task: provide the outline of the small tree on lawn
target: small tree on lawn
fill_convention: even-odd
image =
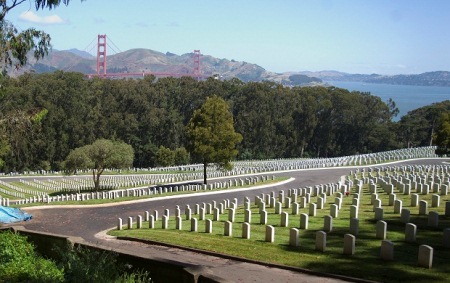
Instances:
[[[103,139],[98,139],[93,144],[74,149],[70,152],[65,161],[65,166],[66,170],[75,171],[81,169],[87,169],[92,170],[95,191],[98,191],[100,186],[100,177],[104,170],[108,168],[122,169],[131,167],[134,159],[134,152],[132,146],[122,142]]]
[[[204,184],[207,184],[207,176],[206,172],[208,164],[214,164],[220,168],[227,170],[232,170],[232,165],[230,162],[238,153],[236,145],[242,141],[242,135],[235,132],[233,122],[233,117],[228,105],[224,100],[216,96],[206,98],[206,100],[202,107],[194,112],[187,126],[187,135],[190,141],[189,149],[193,156],[203,163],[204,167]]]

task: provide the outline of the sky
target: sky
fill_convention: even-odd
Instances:
[[[36,11],[33,0],[28,0],[9,12],[6,18],[21,30],[33,27],[51,34],[53,49],[64,50],[74,48],[96,54],[97,35],[107,34],[107,55],[136,48],[144,48],[181,55],[199,49],[202,54],[230,60],[243,61],[259,65],[268,71],[277,72],[286,72],[334,70],[349,73],[394,75],[399,74],[416,74],[432,71],[450,71],[450,1],[446,0],[224,0],[136,0],[130,1],[108,0],[71,0],[68,6],[61,5],[55,9]]]

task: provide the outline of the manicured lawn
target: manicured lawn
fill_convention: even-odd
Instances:
[[[398,199],[403,200],[403,207],[411,211],[411,222],[417,225],[417,238],[415,243],[405,243],[405,224],[400,221],[400,214],[394,214],[394,206],[388,206],[389,196],[378,188],[378,194],[384,209],[384,219],[387,223],[387,239],[394,243],[394,261],[389,262],[379,259],[381,240],[376,238],[374,214],[367,185],[364,185],[360,198],[359,215],[359,233],[356,238],[356,251],[353,256],[343,255],[343,236],[349,232],[351,196],[343,196],[343,203],[337,218],[333,218],[333,230],[327,234],[327,247],[324,253],[315,250],[315,232],[323,230],[324,216],[330,214],[330,206],[335,200],[335,195],[327,197],[324,209],[317,210],[317,216],[309,216],[309,230],[300,230],[299,247],[289,247],[289,228],[300,228],[300,215],[291,215],[292,209],[283,207],[283,211],[289,212],[289,227],[280,227],[280,215],[275,214],[275,209],[267,206],[268,224],[275,227],[275,242],[271,243],[265,242],[265,225],[259,224],[260,218],[259,210],[252,198],[251,203],[252,218],[251,223],[251,239],[242,239],[242,224],[244,220],[244,210],[242,206],[236,210],[236,218],[234,224],[232,237],[224,236],[224,223],[228,218],[228,210],[220,215],[220,221],[213,221],[213,233],[209,234],[205,233],[205,220],[198,221],[198,232],[191,232],[191,220],[185,220],[184,207],[180,207],[183,220],[181,230],[175,229],[175,217],[170,217],[168,229],[161,229],[161,216],[155,224],[155,229],[148,229],[148,223],[144,223],[142,229],[127,229],[110,231],[109,235],[133,237],[226,254],[263,262],[267,262],[366,279],[385,282],[448,282],[450,271],[450,248],[443,247],[443,230],[450,227],[450,217],[445,217],[445,202],[450,201],[450,196],[441,196],[439,207],[431,207],[432,193],[425,195],[419,195],[420,200],[428,201],[428,211],[435,211],[439,213],[439,228],[427,227],[427,215],[419,215],[419,207],[411,207],[411,195],[404,195],[395,190]],[[424,244],[434,247],[433,268],[428,269],[417,266],[419,246]],[[308,207],[301,208],[299,213],[309,213]],[[311,203],[317,203],[317,197],[311,197]],[[213,214],[207,214],[205,219],[213,219]],[[123,215],[124,219],[132,215]],[[199,215],[193,215],[197,220]]]

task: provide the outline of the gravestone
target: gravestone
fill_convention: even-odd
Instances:
[[[449,248],[450,248],[450,228],[445,228],[443,232],[443,243],[444,247]]]
[[[440,196],[436,194],[433,194],[432,197],[432,207],[439,207],[440,205]]]
[[[152,229],[155,227],[155,223],[154,216],[152,215],[150,215],[149,220],[149,228]]]
[[[356,239],[354,235],[350,234],[345,234],[344,237],[344,247],[343,254],[348,255],[354,255],[355,251],[355,241]]]
[[[439,224],[439,213],[435,211],[430,211],[428,215],[428,226],[435,228],[438,228]]]
[[[358,218],[358,206],[354,205],[351,205],[350,208],[350,218]]]
[[[220,221],[220,209],[216,207],[216,208],[213,209],[213,221]]]
[[[359,232],[359,219],[357,218],[351,218],[350,221],[350,234],[353,234],[351,235],[357,236]]]
[[[382,203],[380,199],[375,199],[373,202],[373,211],[375,212],[377,208],[381,208],[381,205]]]
[[[176,216],[175,219],[176,225],[176,229],[178,230],[182,230],[182,220],[181,216]]]
[[[191,221],[191,227],[190,231],[193,232],[197,232],[198,230],[198,220],[196,218],[192,218],[190,219]]]
[[[304,229],[307,230],[308,228],[308,215],[304,213],[300,214],[300,229]]]
[[[132,217],[128,217],[128,221],[127,225],[128,223],[127,227],[128,229],[132,229],[133,223],[133,218]]]
[[[375,209],[375,220],[383,220],[384,216],[384,209],[380,207],[376,208]]]
[[[263,225],[267,224],[267,212],[265,211],[261,211],[260,214],[260,224],[265,224]]]
[[[242,238],[246,239],[250,239],[250,224],[246,222],[245,222],[243,223],[242,224]]]
[[[411,207],[417,207],[419,203],[419,195],[417,194],[412,194],[411,197]]]
[[[316,216],[316,204],[314,203],[310,203],[309,206],[309,216]]]
[[[192,214],[191,210],[189,206],[187,206],[185,210],[185,214],[186,220],[191,220],[192,216]]]
[[[289,225],[289,214],[287,212],[283,212],[281,215],[281,221],[280,226],[283,227],[288,227]]]
[[[292,215],[298,215],[299,213],[299,204],[296,202],[295,201],[292,205]]]
[[[322,197],[318,197],[317,199],[317,203],[316,206],[317,204],[317,209],[323,209],[324,205],[324,199]]]
[[[266,226],[265,235],[265,241],[268,242],[273,243],[275,239],[275,228],[273,226],[269,225]]]
[[[419,203],[419,215],[426,215],[427,213],[428,204],[427,201],[423,200],[422,199]]]
[[[409,243],[413,243],[416,241],[416,237],[417,227],[415,224],[411,223],[407,223],[405,226],[405,241]]]
[[[252,214],[251,210],[247,209],[244,212],[244,222],[251,223],[251,220]]]
[[[419,266],[424,267],[429,269],[432,267],[433,255],[433,248],[427,245],[421,245],[420,247],[419,245],[418,264]]]
[[[168,229],[168,225],[169,217],[165,215],[163,215],[162,220],[162,229]]]
[[[394,243],[388,240],[383,240],[381,243],[380,257],[381,259],[386,261],[390,261],[394,260]]]
[[[393,206],[396,199],[396,194],[389,194],[389,200],[388,204],[389,206]]]
[[[122,230],[123,223],[121,222],[123,222],[121,218],[118,218],[117,230]]]
[[[205,233],[212,233],[212,220],[208,219],[205,222]]]
[[[338,216],[338,206],[336,204],[332,204],[331,206],[330,204],[330,214],[333,218],[337,218]]]
[[[327,216],[324,216],[324,231],[328,233],[332,231],[333,227],[332,222],[333,218],[329,215],[325,215]]]
[[[401,222],[405,223],[409,223],[410,221],[410,210],[408,209],[403,208],[401,211]]]
[[[233,222],[235,221],[235,210],[234,208],[230,208],[229,210],[228,208],[228,221]]]
[[[394,213],[400,213],[402,209],[402,200],[395,200],[394,203]]]
[[[232,237],[232,222],[228,221],[225,221],[224,224],[224,236],[227,236]]]
[[[199,210],[199,220],[205,220],[205,208],[201,207]]]
[[[289,245],[294,247],[299,246],[299,230],[296,228],[291,228],[290,230]]]
[[[321,252],[325,252],[326,248],[326,232],[322,231],[317,231],[316,234],[315,248],[316,250]]]
[[[384,240],[386,239],[387,223],[385,221],[379,220],[376,224],[376,238]]]

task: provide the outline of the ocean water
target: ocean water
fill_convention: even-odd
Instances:
[[[389,98],[392,98],[395,102],[400,112],[398,116],[393,119],[396,121],[400,120],[401,116],[406,115],[409,111],[438,102],[441,102],[446,100],[450,100],[450,87],[422,86],[399,85],[381,84],[374,84],[359,82],[349,82],[334,81],[326,83],[334,86],[352,91],[369,92],[373,95],[378,96],[384,101],[387,102]]]

